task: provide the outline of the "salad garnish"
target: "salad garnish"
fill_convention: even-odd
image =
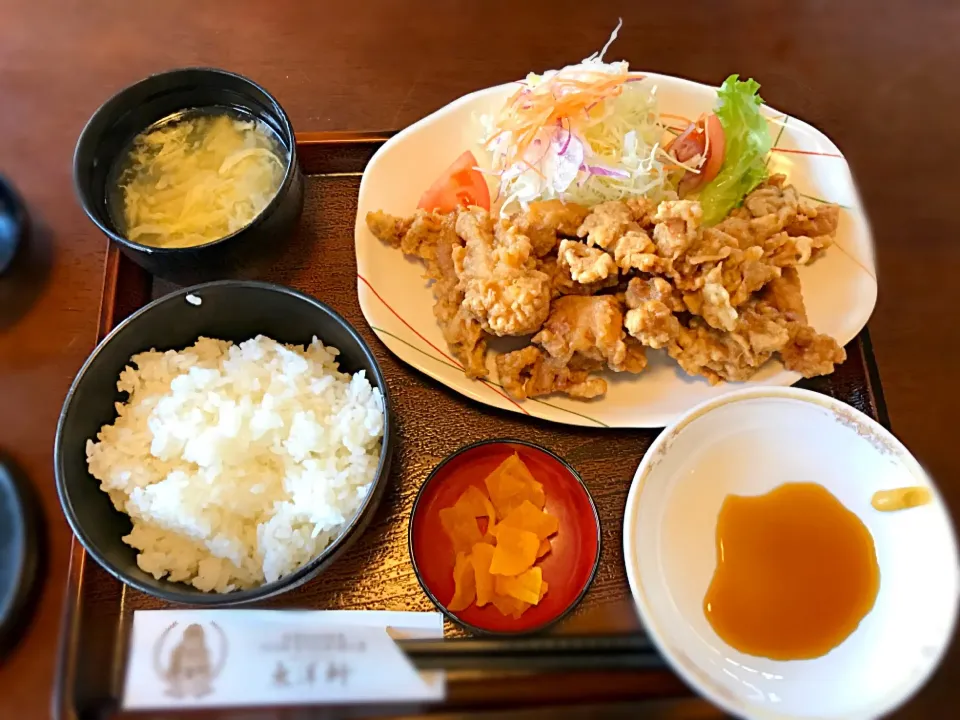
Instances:
[[[740,81],[735,74],[727,78],[718,92],[717,111],[703,115],[673,139],[659,113],[656,82],[630,70],[627,61],[605,62],[603,58],[622,26],[620,22],[600,52],[560,70],[528,75],[497,113],[479,118],[484,130],[480,146],[489,153],[489,168],[482,171],[494,177],[497,188],[493,203],[504,217],[539,200],[558,199],[590,206],[607,201],[642,196],[657,201],[678,197],[699,199],[703,207],[704,224],[716,224],[767,176],[765,161],[771,142],[756,81]]]
[[[588,205],[638,195],[659,198],[668,188],[670,171],[684,165],[667,154],[662,146],[663,130],[658,114],[655,82],[630,72],[627,61],[604,63],[603,57],[621,27],[619,22],[603,49],[579,63],[539,75],[530,73],[497,114],[480,118],[484,128],[483,146],[490,152],[492,173],[498,178],[498,197],[503,215],[528,205],[530,201],[559,198]]]
[[[719,222],[733,209],[741,203],[744,197],[767,177],[766,159],[772,144],[767,122],[760,110],[763,102],[758,93],[759,85],[755,80],[739,81],[738,75],[731,75],[724,82],[718,92],[718,102],[715,113],[722,127],[725,141],[724,159],[716,178],[704,186],[698,197],[703,210],[703,223],[708,226]]]

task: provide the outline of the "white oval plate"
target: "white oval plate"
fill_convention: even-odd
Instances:
[[[626,570],[633,597],[648,632],[680,675],[706,697],[735,715],[757,718],[868,718],[887,713],[919,689],[936,667],[952,635],[960,594],[960,567],[949,513],[935,487],[909,452],[885,429],[851,407],[820,394],[794,388],[752,388],[729,394],[692,410],[659,436],[640,464],[627,499],[623,533]],[[702,603],[716,566],[715,532],[718,514],[727,494],[760,495],[785,482],[819,482],[862,520],[873,536],[880,568],[880,587],[874,607],[842,645],[816,660],[784,662],[746,655],[731,648],[715,633],[703,614]],[[932,489],[933,501],[925,506],[897,512],[877,512],[870,502],[874,491],[919,485]]]
[[[365,225],[366,212],[380,209],[396,215],[412,215],[423,191],[466,149],[476,150],[479,132],[475,117],[497,110],[516,86],[508,84],[479,91],[461,98],[405,129],[382,146],[367,165],[360,187],[355,233],[359,303],[366,319],[381,340],[400,359],[467,397],[496,407],[560,423],[593,427],[662,427],[700,402],[719,396],[739,384],[710,385],[705,379],[689,377],[661,351],[648,350],[649,366],[641,375],[605,373],[610,388],[604,397],[586,403],[558,395],[518,402],[511,399],[494,382],[467,379],[449,353],[432,313],[433,298],[419,261],[408,259],[376,239]],[[811,266],[799,268],[810,322],[816,329],[846,344],[864,327],[876,303],[877,286],[872,236],[847,164],[835,145],[823,134],[806,123],[765,107],[775,145],[769,161],[770,172],[783,172],[803,195],[843,206],[836,246]],[[683,125],[683,118],[694,118],[714,107],[717,89],[669,76],[647,75],[657,81],[661,112],[667,121]],[[791,385],[801,377],[770,361],[748,385]]]

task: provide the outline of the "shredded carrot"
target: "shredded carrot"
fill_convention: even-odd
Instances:
[[[495,121],[496,132],[488,142],[488,146],[508,131],[511,135],[510,147],[507,152],[507,165],[522,158],[542,128],[560,125],[565,121],[569,123],[568,129],[573,130],[573,125],[585,123],[591,119],[590,111],[605,100],[619,96],[630,76],[624,64],[611,73],[580,68],[572,68],[561,70],[548,79],[535,86],[522,85],[508,100]]]
[[[528,161],[524,160],[523,162],[527,167],[530,170],[537,174],[541,179],[545,179],[545,175],[541,171]]]

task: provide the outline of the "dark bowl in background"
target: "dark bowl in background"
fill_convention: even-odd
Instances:
[[[89,554],[112,575],[137,589],[167,601],[206,606],[226,606],[268,598],[297,587],[312,578],[334,561],[367,526],[387,486],[394,442],[389,395],[385,380],[371,349],[352,326],[322,302],[288,288],[260,282],[227,280],[185,288],[156,300],[127,318],[97,346],[78,374],[66,398],[57,427],[54,452],[55,478],[61,505],[70,526]],[[314,336],[340,350],[340,370],[352,373],[363,369],[371,383],[383,393],[385,420],[379,467],[367,497],[339,535],[322,553],[298,570],[274,582],[256,588],[228,593],[206,593],[186,584],[157,579],[141,570],[136,563],[137,550],[121,541],[133,526],[128,516],[116,510],[99,483],[87,470],[85,447],[87,440],[95,439],[100,428],[116,419],[114,404],[127,398],[115,388],[120,374],[133,355],[148,350],[182,349],[193,344],[199,336],[242,342],[261,334],[286,344],[309,344]],[[186,300],[188,294],[201,299],[197,306]]]
[[[88,216],[124,253],[151,273],[184,285],[219,278],[227,275],[249,278],[262,276],[282,248],[297,222],[303,206],[303,179],[297,159],[294,131],[289,119],[279,103],[259,85],[239,75],[212,68],[184,68],[153,75],[119,92],[100,107],[90,119],[79,137],[74,156],[74,183],[79,202]],[[108,199],[111,169],[136,135],[160,120],[178,112],[209,107],[231,108],[253,116],[272,128],[288,153],[284,177],[276,196],[250,224],[228,236],[200,246],[185,248],[156,248],[128,240],[108,212]]]
[[[25,204],[13,186],[0,174],[0,276],[4,273],[11,265],[28,231],[28,218]]]

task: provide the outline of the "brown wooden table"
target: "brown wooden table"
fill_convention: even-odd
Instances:
[[[695,0],[685,3],[490,0],[458,3],[399,0],[204,3],[180,0],[154,4],[87,1],[7,0],[0,4],[0,170],[18,184],[34,215],[34,236],[11,274],[0,279],[0,447],[31,475],[48,517],[47,583],[34,621],[19,649],[0,668],[0,718],[38,718],[47,716],[70,536],[56,501],[51,462],[54,427],[63,396],[94,341],[105,243],[74,202],[70,173],[73,145],[87,117],[113,92],[151,72],[184,65],[216,65],[248,75],[268,87],[285,106],[298,130],[383,129],[403,126],[469,91],[577,60],[600,47],[620,15],[625,23],[611,56],[627,58],[634,67],[717,84],[731,71],[758,78],[770,104],[822,128],[844,150],[858,178],[877,242],[882,294],[871,327],[894,429],[936,477],[955,513],[960,511],[960,456],[955,450],[953,413],[960,400],[953,374],[960,351],[960,315],[955,308],[953,283],[960,266],[959,184],[953,165],[960,156],[960,98],[954,76],[960,65],[960,5],[953,0],[808,0],[792,3]],[[936,677],[901,714],[940,717],[960,701],[960,655],[956,643]]]

